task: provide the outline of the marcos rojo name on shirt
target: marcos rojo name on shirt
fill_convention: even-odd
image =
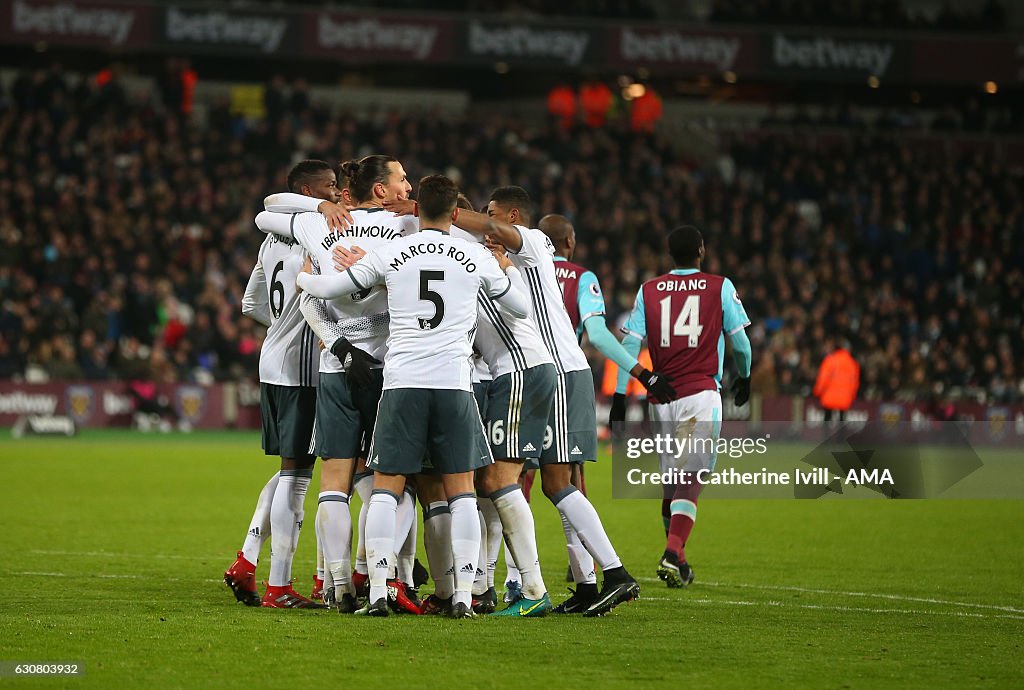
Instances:
[[[399,256],[393,258],[389,265],[390,269],[397,270],[407,261],[416,256],[425,255],[436,255],[447,256],[463,266],[468,273],[474,273],[478,268],[471,258],[463,251],[454,246],[436,242],[421,242],[404,249]]]

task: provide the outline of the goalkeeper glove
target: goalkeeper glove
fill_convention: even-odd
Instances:
[[[354,346],[345,338],[340,338],[331,346],[331,352],[342,362],[347,376],[352,384],[363,387],[371,387],[373,383],[372,364],[379,364],[381,362],[364,351]]]
[[[749,376],[744,378],[737,378],[732,384],[731,391],[734,395],[734,401],[736,406],[743,406],[748,402],[750,395],[750,386],[751,380]]]
[[[666,377],[658,372],[653,372],[643,369],[637,378],[644,386],[654,401],[663,403],[671,401],[677,397],[676,392]]]

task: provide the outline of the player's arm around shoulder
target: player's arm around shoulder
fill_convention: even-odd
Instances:
[[[481,280],[485,290],[490,297],[498,302],[515,318],[527,318],[529,311],[529,303],[527,289],[520,273],[505,253],[499,249],[490,250],[478,245],[469,245],[481,256]]]

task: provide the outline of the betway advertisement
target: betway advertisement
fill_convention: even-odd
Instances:
[[[246,8],[213,8],[207,5],[168,5],[158,15],[156,34],[161,43],[170,47],[187,47],[203,50],[269,54],[287,53],[296,54],[304,51],[299,38],[298,22],[294,13],[282,12],[269,12]]]
[[[384,15],[373,13],[345,13],[326,11],[308,11],[303,13],[303,49],[308,54],[335,57],[346,62],[399,61],[432,62],[449,61],[454,57],[456,30],[456,24],[448,19],[406,15]]]
[[[669,26],[626,25],[609,30],[608,60],[613,66],[625,68],[638,65],[657,72],[704,73],[719,73],[730,71],[749,73],[757,68],[757,36],[750,33],[709,31]]]
[[[570,68],[603,62],[602,33],[588,26],[554,23],[542,24],[518,21],[494,21],[472,18],[465,20],[462,30],[462,55],[465,60],[477,62],[505,62],[519,64],[549,65],[553,68]]]
[[[141,4],[121,4],[98,2],[71,2],[64,0],[14,0],[0,3],[0,35],[6,39],[22,42],[45,41],[62,44],[116,48],[140,48],[150,43],[152,6]]]
[[[834,78],[864,78],[875,76],[880,79],[893,78],[902,79],[908,77],[911,58],[911,43],[900,39],[811,34],[781,31],[775,31],[761,36],[761,68],[766,74],[814,79],[823,77]]]

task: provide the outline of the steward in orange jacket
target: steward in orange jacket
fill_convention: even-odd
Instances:
[[[859,386],[860,368],[845,346],[840,345],[824,359],[820,367],[813,392],[820,402],[826,413],[826,421],[831,421],[834,412],[838,411],[840,421],[845,420],[846,412],[856,397]]]

